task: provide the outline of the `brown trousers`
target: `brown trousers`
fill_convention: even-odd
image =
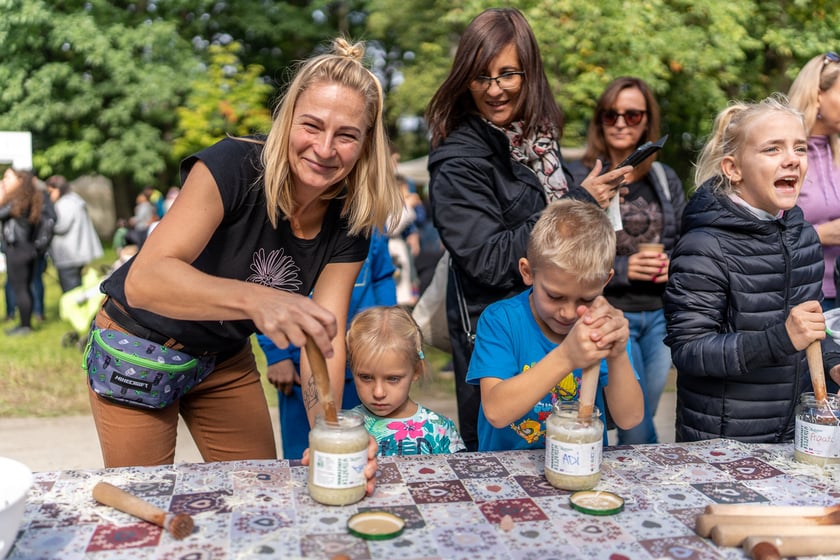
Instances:
[[[174,462],[179,413],[183,418],[205,462],[251,459],[276,459],[276,449],[271,419],[251,346],[246,344],[240,352],[216,366],[210,375],[177,402],[162,410],[149,410],[119,405],[97,395],[89,388],[89,398],[105,467],[146,466],[170,464]],[[112,321],[104,310],[100,309],[96,317],[96,327],[125,330]]]

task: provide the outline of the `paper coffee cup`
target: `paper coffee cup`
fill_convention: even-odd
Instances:
[[[653,252],[660,253],[664,252],[664,244],[660,243],[640,243],[638,246],[638,252]]]

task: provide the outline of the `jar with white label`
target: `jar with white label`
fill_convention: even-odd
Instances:
[[[796,409],[794,457],[796,461],[819,465],[833,464],[840,463],[840,399],[835,395],[828,395],[826,402],[821,403],[817,401],[813,392],[808,392],[801,395]]]
[[[604,426],[600,418],[600,411],[594,406],[592,414],[589,418],[578,418],[578,402],[558,402],[554,404],[552,412],[546,421],[545,475],[549,483],[554,487],[565,490],[585,490],[593,488],[600,480],[600,470],[602,458]]]
[[[367,463],[367,452],[369,437],[361,415],[352,411],[346,410],[338,413],[338,423],[329,423],[320,415],[316,417],[314,426],[309,434],[310,460],[308,479],[309,493],[313,500],[326,505],[346,505],[358,502],[364,497],[366,489],[366,479],[363,471]]]

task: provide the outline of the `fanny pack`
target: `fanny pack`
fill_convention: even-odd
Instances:
[[[87,371],[89,384],[95,393],[118,404],[147,409],[162,409],[173,403],[199,383],[214,369],[216,356],[212,355],[196,357],[137,336],[110,329],[102,329],[92,326],[84,356],[83,366]]]

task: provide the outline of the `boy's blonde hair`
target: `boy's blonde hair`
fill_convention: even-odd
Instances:
[[[533,271],[545,266],[554,266],[574,276],[580,281],[585,282],[606,280],[612,270],[616,252],[616,241],[614,229],[604,211],[594,204],[570,199],[562,199],[548,205],[535,225],[531,233],[527,249],[527,258]]]
[[[357,314],[352,321],[346,336],[346,344],[350,368],[354,371],[364,363],[368,364],[378,361],[386,352],[396,352],[402,354],[408,364],[423,377],[425,373],[425,364],[423,350],[423,338],[420,329],[410,313],[405,308],[398,306],[373,306]]]
[[[698,188],[709,179],[718,178],[713,187],[716,191],[728,194],[734,193],[734,187],[722,170],[721,164],[726,156],[736,156],[745,146],[748,132],[753,124],[773,118],[773,114],[788,114],[797,118],[804,125],[804,118],[801,112],[790,105],[783,94],[777,93],[757,103],[734,102],[715,117],[713,130],[704,147],[696,164],[695,175],[695,183]]]

